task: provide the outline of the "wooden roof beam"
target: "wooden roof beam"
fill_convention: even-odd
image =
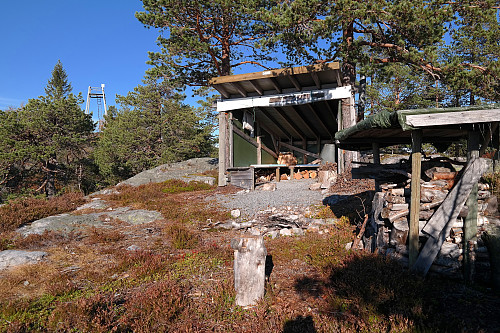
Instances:
[[[257,82],[258,81],[250,80],[248,81],[250,84],[260,96],[263,96],[264,92],[262,88],[261,88]]]
[[[272,77],[269,78],[269,79],[276,91],[280,94],[282,93],[282,90],[279,85],[276,79]]]
[[[328,128],[324,123],[314,108],[311,104],[306,104],[308,108],[312,114],[316,119],[320,125],[320,126],[325,132],[329,134],[332,139],[334,136]]]
[[[302,88],[300,84],[294,76],[290,74],[287,74],[287,76],[291,82],[298,92],[302,90]]]
[[[258,108],[259,111],[269,120],[285,135],[285,137],[289,138],[293,138],[293,137],[286,129],[282,127],[280,123],[275,120],[267,111],[261,108]]]
[[[315,84],[317,89],[321,89],[321,83],[319,79],[319,77],[317,73],[318,72],[312,72],[310,73],[313,80]]]
[[[223,86],[224,85],[214,85],[213,87],[225,98],[227,99],[230,98],[230,94],[227,92]]]
[[[247,93],[240,84],[235,82],[231,82],[230,85],[234,87],[240,94],[243,97],[247,97]]]
[[[337,124],[337,118],[334,111],[332,109],[329,103],[327,102],[329,101],[324,101],[329,114],[330,114],[335,123]]]
[[[310,123],[305,119],[301,116],[296,106],[291,106],[292,110],[296,113],[297,117],[302,121],[302,125],[310,132],[311,132],[316,140],[320,140],[319,136],[317,134],[312,128]]]
[[[295,131],[302,140],[305,140],[305,134],[301,131],[300,130],[286,114],[286,113],[281,110],[277,108],[271,108],[280,115],[283,119],[285,124],[289,127],[293,129],[293,131]]]

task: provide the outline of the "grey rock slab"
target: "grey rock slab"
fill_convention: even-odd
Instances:
[[[156,211],[142,210],[127,210],[125,211],[121,210],[117,210],[113,212],[108,212],[107,215],[113,218],[115,218],[133,225],[138,225],[152,222],[163,218],[162,214]]]
[[[77,212],[78,210],[89,209],[97,209],[95,210],[101,209],[105,209],[109,207],[109,206],[104,200],[96,198],[95,197],[92,201],[85,204],[81,206],[76,208]]]
[[[171,179],[179,179],[187,182],[192,181],[201,181],[212,185],[216,182],[213,177],[198,175],[197,174],[218,168],[218,160],[211,158],[196,158],[177,163],[169,164],[165,164],[149,170],[144,171],[120,183],[119,185],[124,184],[135,186],[151,183],[159,183]]]
[[[6,269],[21,265],[38,263],[45,258],[48,254],[47,252],[39,251],[10,250],[0,251],[0,270]]]
[[[17,232],[25,236],[32,234],[42,234],[46,231],[59,231],[67,233],[78,230],[84,227],[93,226],[104,226],[104,222],[99,219],[100,214],[96,213],[80,215],[63,214],[52,216],[35,221],[30,224],[17,229]]]

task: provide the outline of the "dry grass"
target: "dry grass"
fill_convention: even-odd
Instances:
[[[112,197],[115,205],[126,202],[148,210],[169,203],[162,213],[179,208],[185,215],[169,214],[167,219],[142,226],[115,224],[106,229],[89,228],[84,235],[65,236],[51,233],[13,242],[10,246],[41,247],[50,253],[49,260],[40,264],[22,267],[2,273],[0,287],[0,331],[13,332],[132,332],[333,332],[496,331],[499,326],[500,298],[478,290],[468,289],[456,282],[433,279],[423,280],[413,276],[395,262],[368,253],[347,251],[344,245],[352,239],[355,228],[347,218],[339,219],[329,234],[308,233],[304,236],[266,239],[265,244],[273,266],[266,288],[266,296],[256,307],[245,310],[234,305],[233,254],[228,242],[237,235],[231,232],[201,232],[196,221],[204,221],[205,215],[184,198],[203,198],[211,191],[194,187],[184,191],[190,185],[171,183],[121,189],[121,194]],[[314,216],[333,217],[332,213],[320,207]],[[125,249],[131,244],[140,245],[140,249],[131,252]],[[163,190],[170,186],[175,188],[170,194]],[[225,212],[214,212],[221,220]]]
[[[26,198],[13,201],[7,205],[0,207],[0,233],[12,231],[17,228],[27,223],[46,217],[74,210],[85,202],[82,194],[78,192],[71,192],[60,196],[48,199]]]

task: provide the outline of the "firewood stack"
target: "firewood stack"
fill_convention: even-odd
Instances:
[[[399,259],[407,264],[408,251],[409,217],[410,189],[409,182],[392,183],[386,182],[380,185],[380,191],[375,194],[372,206],[371,232],[367,232],[363,238],[365,242],[365,248]],[[419,216],[420,244],[424,244],[428,236],[421,230],[444,200],[458,179],[458,173],[450,167],[432,166],[423,171],[423,178],[427,179],[421,181],[420,212]],[[468,210],[465,205],[454,222],[450,232],[442,246],[438,256],[431,267],[431,272],[455,275],[459,273],[462,259],[463,245],[463,229],[464,219],[467,215]],[[495,196],[492,196],[488,185],[480,183],[478,197],[478,243],[476,249],[476,264],[480,273],[482,267],[488,271],[488,256],[480,237],[485,229],[485,225],[491,218],[484,215],[497,215],[498,207]]]

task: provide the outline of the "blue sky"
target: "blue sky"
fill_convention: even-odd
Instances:
[[[145,62],[149,59],[146,52],[159,50],[156,44],[157,31],[145,28],[134,16],[135,12],[142,10],[142,2],[138,0],[30,0],[26,1],[2,1],[0,13],[0,43],[2,50],[0,54],[0,109],[3,110],[10,106],[17,107],[29,100],[45,94],[44,89],[51,75],[52,69],[59,58],[67,73],[75,94],[79,92],[86,98],[88,86],[98,87],[102,83],[106,84],[105,92],[108,105],[115,105],[115,94],[124,95],[140,83],[148,66]],[[97,108],[95,100],[91,104],[91,110]]]

